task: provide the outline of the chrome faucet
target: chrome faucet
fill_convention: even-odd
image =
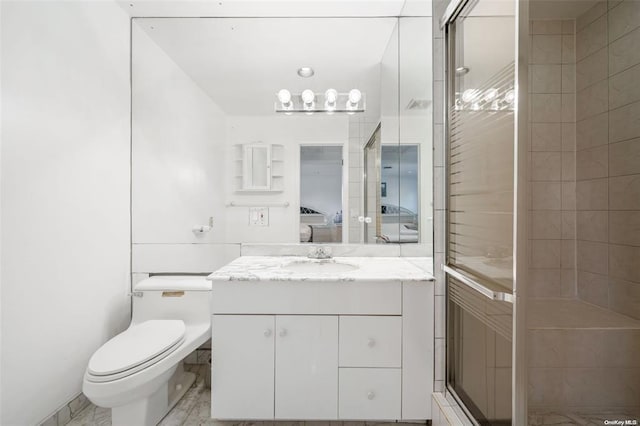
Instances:
[[[313,259],[330,259],[332,256],[332,251],[331,247],[318,246],[314,246],[309,248],[308,255],[307,257]]]

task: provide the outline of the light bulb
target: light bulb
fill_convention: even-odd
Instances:
[[[477,94],[477,90],[475,89],[468,89],[463,92],[461,97],[463,102],[468,103],[472,101],[476,98]]]
[[[329,112],[333,112],[336,108],[336,103],[338,95],[337,91],[334,89],[328,89],[325,93],[325,109]]]
[[[515,93],[513,89],[507,91],[504,97],[504,101],[505,101],[508,103],[513,103],[515,99]]]
[[[491,89],[487,89],[484,93],[483,99],[487,102],[491,102],[492,101],[496,98],[498,94],[498,90],[495,88],[489,88]]]
[[[304,108],[307,109],[313,109],[315,99],[315,95],[313,91],[309,89],[307,89],[302,92],[301,97],[304,104]]]
[[[282,107],[282,109],[286,110],[290,110],[293,109],[293,104],[291,101],[291,94],[287,89],[283,89],[279,91],[277,95],[278,99],[281,103]]]
[[[361,92],[357,89],[352,89],[349,93],[349,102],[356,105],[358,104],[362,97],[362,96]]]

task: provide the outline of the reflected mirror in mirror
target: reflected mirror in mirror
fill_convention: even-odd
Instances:
[[[343,212],[342,203],[342,178],[343,146],[300,146],[300,243],[337,243],[342,242],[343,234],[342,219]]]
[[[133,243],[297,243],[301,241],[359,243],[431,243],[431,98],[430,17],[385,18],[134,18],[132,29],[132,196]],[[310,179],[305,162],[306,149],[341,162],[336,174],[319,188]],[[255,224],[249,218],[250,207],[268,207],[268,223]],[[194,224],[203,223],[213,216],[213,231],[204,235],[191,235]],[[366,149],[378,128],[378,144],[375,150]],[[406,162],[400,146],[415,147],[405,154],[416,161]],[[313,76],[299,76],[298,69],[312,67]],[[301,231],[305,222],[313,228],[313,236]]]

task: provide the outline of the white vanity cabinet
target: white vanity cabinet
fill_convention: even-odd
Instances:
[[[430,400],[433,384],[433,287],[431,282],[368,282],[214,281],[212,289],[212,418],[223,420],[385,420],[423,421],[430,418]]]

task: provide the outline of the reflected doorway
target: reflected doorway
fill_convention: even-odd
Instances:
[[[342,190],[343,168],[343,147],[339,145],[302,145],[300,149],[300,243],[342,243],[342,224],[343,208],[342,204],[343,194]]]

